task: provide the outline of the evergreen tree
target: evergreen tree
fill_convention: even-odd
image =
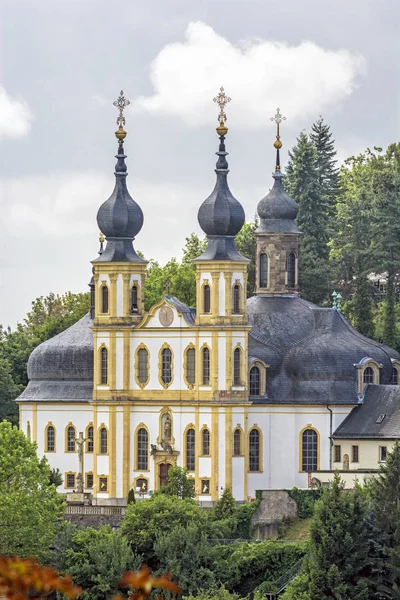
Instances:
[[[299,269],[301,296],[317,304],[327,298],[330,288],[328,235],[328,221],[329,213],[326,198],[320,183],[320,174],[318,166],[317,152],[313,142],[303,131],[297,139],[297,144],[289,153],[289,162],[286,170],[285,185],[287,191],[296,201],[299,205],[297,224],[302,233]]]
[[[230,517],[234,515],[236,506],[234,498],[231,491],[227,486],[224,490],[220,499],[215,503],[213,518],[216,520],[221,520]]]

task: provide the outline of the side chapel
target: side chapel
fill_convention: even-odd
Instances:
[[[333,434],[353,408],[362,404],[367,384],[390,384],[400,368],[400,354],[357,333],[336,308],[320,308],[299,297],[299,246],[301,234],[296,225],[297,204],[284,190],[280,161],[280,124],[285,118],[276,110],[276,161],[272,188],[257,206],[260,223],[256,233],[256,288],[253,297],[246,299],[248,257],[241,256],[234,242],[246,219],[242,205],[231,193],[228,183],[225,106],[230,100],[222,88],[215,100],[220,106],[215,188],[198,210],[198,221],[207,238],[207,248],[196,260],[196,309],[185,305],[177,298],[166,295],[146,313],[144,306],[146,262],[136,252],[132,243],[143,228],[143,209],[131,198],[127,186],[124,110],[128,103],[122,92],[115,104],[119,110],[114,192],[98,209],[97,222],[101,232],[99,256],[92,261],[91,311],[70,328],[34,349],[28,363],[29,385],[18,399],[21,427],[38,445],[39,453],[47,457],[51,466],[59,468],[65,477],[60,491],[82,490],[93,493],[98,502],[127,497],[131,486],[145,495],[166,483],[171,464],[186,467],[194,481],[198,500],[216,500],[227,486],[238,501],[254,497],[256,489],[307,488],[311,472],[332,468]],[[351,468],[356,468],[361,455],[353,450]],[[84,482],[80,480],[79,464],[84,465]]]

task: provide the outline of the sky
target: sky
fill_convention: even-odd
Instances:
[[[173,255],[180,258],[186,237],[193,231],[201,233],[197,220],[198,207],[214,188],[217,141],[217,107],[212,101],[222,85],[232,100],[226,108],[229,130],[226,143],[230,168],[229,182],[232,192],[244,207],[248,221],[254,215],[258,201],[270,190],[274,158],[274,125],[270,120],[278,106],[287,118],[281,128],[283,165],[301,130],[308,131],[321,114],[332,129],[340,161],[373,146],[385,147],[400,138],[400,71],[399,0],[274,0],[0,0],[0,324],[13,326],[24,317],[36,297],[54,293],[87,291],[92,261],[98,254],[97,208],[111,195],[114,184],[116,109],[113,104],[122,88],[131,103],[126,112],[128,188],[144,212],[145,221],[134,247],[164,265]]]

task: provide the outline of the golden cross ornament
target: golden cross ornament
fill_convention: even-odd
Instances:
[[[227,119],[227,117],[224,111],[225,107],[231,100],[231,98],[227,96],[226,95],[222,86],[219,93],[213,100],[215,102],[219,105],[220,111],[218,117],[220,123],[224,123]]]
[[[275,121],[275,123],[279,126],[282,121],[286,120],[286,117],[283,116],[280,111],[279,107],[278,107],[275,116],[270,118],[271,121]]]
[[[115,107],[116,106],[119,112],[119,115],[116,122],[120,126],[125,125],[126,121],[124,116],[123,113],[125,109],[129,104],[130,106],[130,101],[126,98],[125,98],[123,90],[121,90],[120,94],[116,101],[112,103]]]

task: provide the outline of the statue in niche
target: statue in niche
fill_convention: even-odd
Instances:
[[[343,470],[348,471],[349,469],[349,455],[347,454],[346,453],[343,457]]]
[[[162,420],[162,439],[167,442],[171,442],[172,429],[172,425],[171,418],[169,414],[170,413],[167,413],[163,415]]]

